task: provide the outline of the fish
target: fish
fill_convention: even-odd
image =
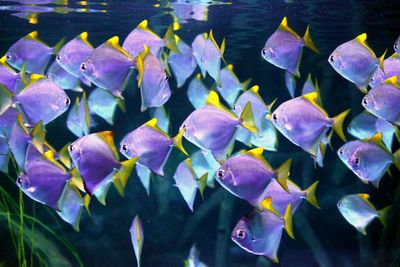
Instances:
[[[184,262],[184,267],[208,267],[204,263],[200,261],[199,256],[200,258],[200,254],[195,244],[193,244],[190,250],[188,257]]]
[[[367,44],[367,33],[362,33],[354,39],[344,43],[337,47],[329,56],[328,61],[335,71],[339,73],[343,77],[356,85],[361,92],[366,93],[368,84],[372,75],[377,67],[383,68],[383,62],[386,51],[380,58],[377,58],[374,52]]]
[[[119,36],[114,36],[93,50],[80,65],[80,71],[85,78],[97,86],[110,91],[116,97],[123,99],[122,93],[125,88],[131,74],[131,71],[134,66],[134,60],[119,44]]]
[[[233,107],[240,92],[246,90],[248,87],[251,81],[251,79],[245,81],[245,82],[241,83],[236,75],[233,71],[233,66],[234,65],[230,64],[225,67],[225,68],[220,70],[220,85],[216,86],[217,90],[221,95],[224,100],[229,104],[229,106]]]
[[[277,214],[284,214],[285,210],[290,202],[292,205],[292,209],[293,215],[300,205],[303,199],[315,207],[319,209],[320,207],[318,201],[316,197],[316,190],[319,180],[310,185],[307,189],[303,190],[298,187],[291,179],[287,179],[288,192],[284,190],[280,184],[276,180],[272,180],[267,186],[264,191],[259,198],[259,204],[255,207],[261,210],[267,208],[276,211]]]
[[[285,161],[278,169],[274,170],[270,164],[265,159],[262,155],[264,149],[260,148],[256,148],[241,153],[226,160],[217,171],[215,177],[221,186],[234,195],[249,202],[252,206],[257,206],[260,200],[259,199],[262,194],[272,180],[276,180],[284,190],[288,191],[287,178],[289,175],[291,160]]]
[[[390,206],[378,211],[369,200],[369,195],[364,193],[359,194],[353,194],[344,196],[341,200],[338,201],[337,206],[341,214],[345,219],[349,223],[357,229],[361,233],[366,236],[366,228],[375,218],[379,218],[383,225],[387,224],[386,223],[386,217],[389,210]]]
[[[168,134],[168,133],[170,129],[170,120],[169,115],[166,110],[164,106],[161,107],[158,108],[152,109],[150,113],[152,118],[157,118],[157,124],[159,128],[163,131]]]
[[[176,42],[179,52],[180,53],[176,53],[171,51],[168,57],[168,63],[174,75],[177,82],[177,87],[179,88],[183,86],[188,78],[192,75],[195,70],[197,66],[193,53],[192,48],[183,41],[179,36],[175,35]]]
[[[125,111],[124,101],[114,96],[110,91],[97,87],[90,94],[88,98],[88,104],[90,113],[95,114],[105,120],[108,124],[113,125],[114,121],[114,117],[116,110],[117,106],[123,111]]]
[[[190,102],[195,109],[197,109],[204,105],[210,92],[204,84],[201,79],[201,75],[199,72],[192,80],[189,84],[188,86],[187,93],[188,98]]]
[[[193,211],[193,206],[197,191],[199,189],[202,195],[207,182],[208,173],[205,173],[200,179],[196,174],[192,166],[190,158],[187,158],[179,164],[173,176],[175,181],[175,185],[179,190],[181,194],[188,206],[191,211]]]
[[[80,69],[81,65],[92,52],[94,49],[90,42],[88,40],[88,32],[83,32],[71,40],[64,45],[59,52],[56,57],[56,62],[66,71],[75,77],[80,78],[82,82],[88,86],[91,86],[91,82],[87,80],[83,74]]]
[[[271,121],[280,133],[296,145],[300,147],[311,155],[321,167],[325,149],[325,144],[331,142],[329,141],[331,134],[331,127],[344,142],[346,140],[342,128],[343,122],[350,110],[346,110],[333,118],[330,118],[326,112],[321,106],[319,99],[319,95],[316,91],[299,97],[294,98],[283,103],[275,109],[270,117]]]
[[[90,114],[85,92],[83,92],[81,100],[77,97],[74,105],[70,111],[67,118],[67,126],[68,128],[75,136],[80,137],[89,134],[90,128]]]
[[[278,141],[277,132],[273,124],[265,117],[270,113],[275,100],[267,105],[262,98],[259,93],[259,85],[254,85],[239,96],[236,102],[233,107],[233,111],[236,115],[240,114],[247,103],[251,103],[252,108],[254,116],[254,122],[256,127],[260,130],[258,134],[254,134],[240,127],[237,134],[236,139],[241,142],[248,146],[254,145],[254,146],[263,148],[270,151],[277,151]]]
[[[46,77],[53,81],[60,87],[65,90],[70,90],[78,92],[82,92],[83,90],[80,85],[80,79],[72,75],[61,67],[57,62],[53,62],[48,69],[46,73]]]
[[[291,238],[294,238],[292,223],[292,215],[291,204],[289,204],[284,214],[283,218],[268,210],[262,211],[254,210],[241,218],[234,228],[231,234],[231,238],[233,242],[246,251],[253,254],[265,256],[274,263],[279,263],[278,255],[277,255],[282,235],[283,228]]]
[[[122,162],[119,161],[118,151],[116,150],[113,139],[113,133],[110,131],[103,131],[86,135],[77,139],[73,143],[68,146],[68,151],[72,161],[78,170],[83,182],[85,191],[91,196],[95,195],[98,200],[105,206],[105,198],[108,192],[111,183],[113,183],[119,193],[123,195],[124,189],[127,181],[134,167],[137,158],[133,158],[129,160]]]
[[[143,51],[137,56],[136,62],[138,73],[138,87],[140,88],[142,105],[141,103],[141,112],[145,111],[148,107],[160,107],[164,105],[169,99],[171,95],[171,92],[168,80],[169,80],[169,77],[164,69],[162,64],[160,60],[150,52],[149,47],[145,46]]]
[[[369,81],[369,85],[372,89],[373,88],[380,85],[386,80],[391,77],[396,76],[400,76],[400,55],[397,55],[397,53],[394,53],[393,55],[383,61],[383,69],[379,68],[376,68],[372,76]]]
[[[22,78],[23,80],[24,73],[20,72],[18,73],[13,70],[6,62],[6,58],[5,56],[1,58],[0,59],[0,84],[2,84],[14,94],[18,93],[19,89],[23,86]]]
[[[385,82],[379,86],[375,87],[368,92],[363,98],[361,103],[364,108],[371,113],[376,116],[380,118],[390,122],[400,127],[400,111],[399,107],[400,103],[400,88],[397,75],[385,80]]]
[[[131,239],[134,250],[135,255],[137,262],[137,266],[140,267],[140,259],[142,251],[144,240],[144,234],[143,225],[141,220],[138,215],[136,215],[132,222],[132,224],[129,231],[130,231]]]
[[[313,81],[311,74],[310,72],[309,74],[306,81],[303,86],[301,95],[305,95],[312,92],[317,92],[319,91],[318,86],[317,80]]]
[[[29,73],[44,74],[46,68],[52,56],[58,52],[64,43],[64,39],[60,40],[54,47],[50,47],[38,39],[38,31],[34,31],[20,39],[11,46],[6,53],[6,62],[17,70],[21,70],[25,64],[25,71]]]
[[[225,50],[225,38],[219,47],[214,38],[212,30],[210,30],[209,34],[205,33],[197,35],[192,43],[193,54],[200,69],[204,79],[207,73],[213,78],[217,85],[221,85],[220,75],[221,63],[221,59],[223,59],[223,55]]]
[[[202,149],[209,150],[217,161],[226,159],[227,155],[232,151],[235,138],[235,133],[240,125],[250,131],[255,132],[259,131],[254,124],[253,113],[251,108],[251,104],[247,104],[244,108],[239,118],[220,103],[218,94],[214,91],[211,91],[204,105],[191,113],[185,120],[180,127],[180,131],[184,130],[183,136],[190,142]]]
[[[170,138],[167,134],[158,127],[156,118],[153,118],[141,126],[126,135],[120,143],[120,152],[128,159],[136,157],[138,158],[137,162],[145,166],[158,175],[163,176],[164,172],[163,168],[168,158],[173,146],[176,146],[183,154],[188,155],[182,144],[182,139],[183,131],[180,131],[174,138]]]
[[[310,33],[310,28],[308,25],[304,36],[301,38],[288,24],[287,17],[284,17],[278,28],[267,40],[261,51],[261,56],[268,62],[280,68],[285,70],[296,77],[300,77],[299,67],[303,50],[303,46],[305,46],[314,52],[318,53],[318,50],[312,40]]]
[[[45,76],[34,74],[30,74],[30,81],[17,95],[13,95],[12,92],[0,84],[0,94],[3,98],[3,100],[0,104],[0,115],[7,109],[16,104],[19,109],[24,115],[27,124],[31,126],[34,125],[40,121],[45,125],[51,122],[63,114],[68,108],[71,101],[62,88],[61,88],[53,81],[44,77]]]
[[[395,51],[399,56],[400,54],[400,35],[399,37],[394,44],[393,47]]]
[[[355,137],[359,139],[365,139],[373,136],[379,132],[382,134],[382,140],[385,145],[388,149],[391,149],[393,141],[393,138],[396,132],[396,128],[390,123],[382,119],[378,118],[370,113],[366,111],[364,111],[352,119],[347,128],[348,133]]]
[[[122,47],[132,58],[136,58],[144,49],[145,44],[149,49],[153,55],[158,56],[161,48],[165,46],[171,50],[178,53],[178,49],[177,49],[174,36],[174,32],[180,28],[179,24],[175,23],[171,24],[168,28],[166,33],[164,39],[161,38],[149,28],[148,20],[144,20],[138,24],[136,28],[131,31],[125,39],[122,45]]]
[[[398,150],[392,155],[390,151],[383,145],[381,132],[374,136],[368,139],[351,141],[346,143],[340,147],[337,153],[339,157],[342,161],[362,182],[367,184],[370,183],[377,188],[379,188],[379,184],[384,175],[393,163],[400,170],[400,149]]]

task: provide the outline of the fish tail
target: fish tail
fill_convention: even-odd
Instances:
[[[315,156],[315,161],[318,165],[318,166],[322,168],[323,166],[323,160],[326,152],[326,148],[324,144],[324,143],[321,142],[318,146],[317,151],[316,158]],[[330,143],[330,138],[332,134],[332,131],[328,137]]]
[[[126,186],[127,181],[131,174],[136,163],[139,157],[135,157],[128,160],[121,162],[121,166],[119,170],[114,175],[113,179],[114,185],[121,196],[124,196],[124,190]]]
[[[199,191],[202,198],[204,199],[204,195],[203,194],[205,189],[207,185],[207,183],[208,173],[203,174],[198,180],[197,179],[198,183]]]
[[[258,133],[258,130],[256,126],[255,126],[253,113],[252,111],[251,104],[249,101],[245,106],[240,117],[242,127],[253,133]]]
[[[384,73],[385,73],[384,68],[383,61],[384,63],[385,56],[387,52],[387,48],[382,55],[380,55],[382,56],[378,58],[378,62],[379,66]]]
[[[392,205],[388,206],[378,211],[378,217],[381,222],[384,226],[385,228],[387,224],[387,219],[390,212],[392,206],[390,206]]]
[[[350,109],[347,109],[338,115],[333,118],[333,128],[334,130],[340,138],[344,141],[346,141],[346,138],[343,131],[343,123],[346,117],[350,111]]]
[[[291,159],[287,159],[277,170],[277,177],[276,179],[277,181],[282,187],[286,192],[290,192],[289,191],[287,183],[287,178],[289,177],[290,173]]]
[[[242,90],[245,91],[248,89],[250,84],[251,84],[252,80],[250,77],[249,79],[248,79],[241,83]]]
[[[61,49],[63,46],[65,42],[65,38],[62,38],[53,48],[53,52],[54,54],[58,54],[58,53]]]
[[[32,140],[32,144],[34,145],[36,149],[42,153],[43,153],[43,148],[45,141],[45,131],[42,120],[41,122],[40,120],[34,127],[31,133],[33,138]]]
[[[285,211],[284,218],[283,216],[284,224],[284,228],[289,236],[293,239],[295,239],[293,229],[292,212],[292,203],[289,203]]]
[[[175,53],[179,54],[180,52],[177,46],[177,44],[174,32],[180,29],[180,27],[179,23],[175,22],[173,22],[168,28],[163,38],[166,43],[166,47]]]
[[[182,144],[182,138],[184,134],[185,129],[180,130],[179,132],[173,139],[174,144],[181,152],[187,156],[189,155],[185,149]]]
[[[261,201],[261,206],[263,210],[267,210],[277,215],[277,216],[281,216],[277,210],[273,207],[273,202],[271,197],[268,197]]]
[[[316,181],[308,187],[305,191],[306,196],[306,200],[312,205],[317,208],[320,209],[320,207],[318,201],[316,197],[316,189],[319,182],[320,181]]]
[[[394,160],[394,164],[397,169],[400,170],[400,149],[399,149],[393,154]]]
[[[2,114],[9,108],[13,105],[14,101],[13,97],[14,97],[13,93],[5,86],[4,85],[0,83],[0,115]]]
[[[305,33],[303,37],[303,41],[304,41],[306,47],[312,50],[313,52],[318,53],[319,53],[319,51],[316,47],[314,43],[311,38],[310,31],[310,26],[308,25]]]

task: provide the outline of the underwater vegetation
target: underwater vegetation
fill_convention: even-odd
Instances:
[[[352,226],[362,245],[364,236],[382,231],[376,259],[367,262],[382,266],[397,266],[399,250],[384,252],[396,246],[391,236],[396,227],[400,192],[396,187],[389,193],[381,192],[384,180],[397,179],[400,168],[400,83],[397,75],[400,71],[399,41],[393,40],[394,53],[384,52],[379,58],[368,44],[366,33],[356,35],[330,52],[325,61],[332,74],[351,83],[353,93],[359,95],[358,111],[351,107],[332,112],[329,96],[318,75],[302,73],[302,61],[312,61],[323,45],[314,40],[314,24],[307,25],[302,36],[290,24],[290,15],[274,22],[275,28],[253,47],[259,55],[260,64],[275,68],[282,73],[281,90],[291,98],[275,97],[274,88],[263,88],[249,77],[243,78],[226,55],[231,48],[228,40],[213,29],[192,32],[192,39],[185,36],[183,29],[188,20],[206,21],[208,6],[227,6],[234,3],[211,1],[159,1],[154,6],[170,18],[167,28],[158,29],[147,18],[131,28],[124,39],[116,35],[97,42],[90,32],[83,29],[68,40],[58,35],[56,43],[47,44],[36,29],[11,41],[0,60],[0,169],[4,178],[0,184],[0,226],[7,231],[3,238],[12,246],[16,261],[0,264],[26,266],[84,266],[81,256],[62,233],[65,225],[70,225],[72,236],[79,236],[80,229],[93,227],[91,238],[103,245],[108,239],[99,239],[103,232],[114,229],[97,227],[99,215],[111,205],[115,211],[127,208],[130,228],[126,227],[123,238],[129,239],[132,245],[123,252],[138,266],[163,266],[160,259],[168,255],[152,251],[146,243],[157,242],[157,233],[180,227],[174,222],[148,219],[148,213],[170,214],[181,203],[193,217],[176,217],[185,223],[176,237],[171,230],[169,242],[190,246],[190,250],[170,256],[181,266],[228,266],[227,257],[244,258],[259,255],[256,266],[279,264],[298,235],[310,249],[317,263],[322,266],[336,266],[324,247],[323,237],[318,237],[307,215],[326,216],[326,195],[335,200],[335,211],[343,217],[334,221]],[[217,235],[201,237],[216,239],[212,261],[205,251],[199,252],[197,240],[200,227],[210,231],[209,219]],[[361,191],[339,190],[341,173],[348,170],[353,179],[345,184],[365,184]],[[156,201],[147,203],[121,204],[128,194],[136,194],[141,198],[152,196]],[[323,180],[322,170],[331,171],[336,188],[320,188]],[[37,216],[38,208],[59,225],[55,231]],[[37,2],[27,7],[40,7],[50,4],[66,7],[68,3]],[[179,107],[172,112],[168,105],[173,97],[179,97]],[[284,140],[293,145],[288,153],[277,140]],[[53,124],[58,126],[59,136],[49,134]],[[148,114],[149,118],[127,116],[134,109],[135,114]],[[112,221],[113,227],[127,226],[127,222]],[[238,213],[234,208],[239,203],[248,211]],[[335,157],[341,165],[332,167],[328,161]],[[168,198],[169,189],[179,193],[178,197]],[[210,216],[210,210],[220,207],[217,216]],[[375,219],[383,224],[370,231]],[[115,204],[113,194],[121,195],[120,203]],[[139,182],[133,191],[130,185],[133,179]],[[375,192],[388,196],[381,200],[376,198]],[[302,89],[296,85],[301,78],[304,83]],[[12,6],[24,6],[23,0]],[[86,1],[76,5],[91,6]],[[301,207],[309,205],[308,214]],[[60,132],[68,132],[66,139]]]

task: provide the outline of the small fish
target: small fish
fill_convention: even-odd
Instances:
[[[33,125],[41,121],[45,124],[47,124],[59,117],[69,108],[70,100],[62,88],[60,88],[57,84],[41,75],[32,74],[30,77],[30,81],[17,95],[13,95],[8,89],[1,85],[0,86],[0,94],[4,97],[3,100],[0,104],[5,106],[0,107],[3,112],[15,103],[23,113],[26,119],[26,121],[29,125]]]
[[[346,140],[342,128],[343,122],[350,110],[345,111],[331,119],[321,106],[319,100],[319,95],[316,91],[287,101],[283,103],[274,111],[270,117],[272,122],[279,131],[294,144],[299,146],[314,157],[319,166],[323,166],[322,162],[325,149],[325,144],[329,142],[329,137],[332,135],[327,133],[332,128],[342,140]]]
[[[387,224],[386,223],[386,215],[390,207],[390,206],[378,211],[369,200],[369,194],[353,194],[344,196],[337,204],[338,209],[347,222],[354,226],[358,231],[364,235],[366,235],[366,228],[375,218],[379,218],[383,225]]]
[[[201,79],[201,75],[197,74],[192,80],[189,85],[187,91],[187,95],[189,100],[194,108],[197,109],[204,105],[210,92],[204,84]]]
[[[171,92],[170,87],[168,82],[169,78],[166,71],[165,71],[161,62],[157,57],[152,54],[147,46],[145,46],[143,52],[140,53],[137,58],[136,61],[138,72],[138,87],[140,88],[142,104],[141,107],[141,112],[145,111],[148,107],[160,107],[166,103],[171,96]]]
[[[81,137],[85,135],[89,134],[90,126],[90,116],[88,104],[86,100],[86,95],[84,91],[81,100],[77,97],[74,105],[70,111],[67,118],[67,125],[68,129],[78,137]]]
[[[240,219],[232,231],[231,238],[238,246],[250,253],[257,255],[261,255],[266,257],[270,260],[275,263],[279,262],[277,255],[282,235],[283,228],[291,238],[294,238],[292,224],[292,211],[291,204],[289,204],[284,214],[283,218],[268,210],[262,211],[255,210]]]
[[[383,70],[380,68],[376,68],[371,78],[370,77],[369,86],[372,88],[381,85],[384,81],[393,76],[400,76],[400,56],[395,53],[390,57],[384,60],[383,63]]]
[[[90,94],[88,98],[88,104],[90,112],[104,119],[109,124],[113,125],[114,119],[114,115],[116,111],[116,107],[119,106],[121,110],[125,111],[125,106],[123,100],[116,97],[109,91],[101,88],[95,88]]]
[[[380,181],[388,169],[393,164],[400,169],[400,149],[392,155],[382,143],[382,135],[379,133],[369,139],[352,141],[345,143],[337,152],[339,157],[345,164],[355,174],[359,177],[362,182],[372,184],[378,189]]]
[[[35,31],[20,39],[11,46],[8,50],[5,56],[6,58],[6,62],[16,69],[21,70],[24,65],[26,72],[31,73],[43,74],[53,54],[56,54],[62,46],[65,40],[63,39],[53,47],[49,47],[44,43],[37,38],[39,32]]]
[[[223,55],[225,50],[225,38],[222,42],[220,48],[214,38],[212,29],[209,34],[205,33],[197,35],[192,43],[193,54],[204,78],[207,72],[215,81],[219,85],[221,85],[220,74],[221,63],[221,59],[223,59]]]
[[[181,125],[180,130],[184,130],[184,137],[190,142],[203,149],[210,151],[217,160],[224,160],[233,148],[233,144],[235,139],[235,133],[240,125],[250,131],[255,132],[259,130],[254,126],[253,112],[252,114],[251,104],[247,104],[244,108],[239,118],[220,103],[218,95],[215,91],[211,91],[204,106],[192,112]]]
[[[199,256],[200,258],[200,254],[195,244],[193,244],[190,250],[188,257],[184,262],[184,267],[208,267],[204,263],[200,261]]]
[[[233,107],[238,96],[241,91],[247,90],[249,83],[250,85],[251,79],[247,80],[243,83],[241,83],[236,75],[233,71],[233,66],[234,65],[230,64],[220,71],[220,85],[217,85],[216,87],[218,91],[226,102],[230,105],[229,106]]]
[[[168,114],[164,106],[158,108],[152,109],[150,113],[152,118],[157,118],[157,123],[158,127],[166,133],[168,134],[168,133],[170,129],[170,119]]]
[[[382,119],[378,118],[366,111],[365,111],[355,116],[352,120],[348,126],[347,130],[350,134],[359,139],[365,139],[373,136],[379,132],[382,133],[382,140],[387,148],[391,149],[394,135],[395,135],[396,129],[392,124]]]
[[[398,83],[398,76],[393,76],[385,81],[384,83],[379,86],[375,87],[368,92],[366,96],[362,100],[362,106],[368,111],[374,115],[380,118],[390,122],[400,127],[400,86]]]
[[[68,72],[72,75],[81,79],[86,85],[90,86],[91,84],[84,76],[80,69],[81,65],[92,52],[94,49],[88,40],[88,32],[84,32],[79,35],[70,41],[65,44],[59,52],[56,57],[56,61],[64,70]]]
[[[316,208],[320,208],[316,196],[316,188],[319,181],[315,182],[306,189],[302,190],[292,181],[289,178],[287,182],[289,192],[285,191],[282,187],[276,180],[272,180],[268,185],[265,190],[261,195],[259,199],[260,201],[257,207],[261,210],[266,208],[268,209],[272,209],[279,214],[284,214],[285,210],[289,203],[293,204],[292,205],[292,209],[293,215],[297,209],[300,205],[303,199],[304,199]]]
[[[119,163],[118,152],[115,147],[113,139],[113,133],[109,131],[104,131],[83,136],[68,146],[68,152],[74,164],[77,168],[82,178],[85,190],[90,196],[95,195],[102,204],[105,204],[105,199],[111,182],[113,182],[116,188],[122,196],[124,188],[136,161],[136,158]]]
[[[318,51],[313,42],[310,35],[310,30],[308,25],[304,37],[302,38],[293,30],[289,27],[286,16],[284,17],[281,23],[276,31],[269,37],[260,53],[264,59],[270,63],[278,67],[287,71],[291,74],[297,77],[300,77],[299,67],[303,50],[303,46],[305,46],[318,54]]]
[[[125,88],[131,74],[131,71],[134,66],[134,62],[131,56],[125,51],[122,48],[119,44],[119,36],[114,36],[96,48],[87,56],[85,60],[80,66],[80,71],[85,78],[97,86],[108,90],[115,96],[122,99],[122,92]]]
[[[144,238],[144,234],[142,222],[138,215],[133,219],[133,220],[132,224],[129,231],[130,231],[131,239],[135,254],[135,255],[137,262],[137,266],[140,267],[140,259],[143,246]]]
[[[154,118],[149,121],[125,136],[120,143],[120,152],[126,157],[130,159],[135,157],[139,158],[137,162],[149,168],[150,170],[158,175],[163,176],[164,174],[163,168],[168,158],[172,148],[172,146],[176,146],[181,152],[187,155],[187,153],[182,145],[182,139],[183,131],[180,131],[176,137],[171,138],[163,131],[158,127],[156,118]]]
[[[256,148],[251,150],[244,152],[230,158],[223,163],[216,173],[216,180],[227,190],[234,195],[247,201],[254,206],[257,207],[259,202],[259,198],[272,180],[276,180],[284,190],[288,191],[287,178],[289,174],[291,161],[289,160],[284,163],[275,171],[272,167],[262,156],[263,150],[262,148]]]
[[[233,107],[233,111],[236,115],[240,114],[247,103],[251,103],[252,108],[254,116],[254,122],[256,127],[260,130],[258,135],[250,132],[240,127],[237,134],[236,139],[248,146],[254,145],[254,146],[263,148],[270,151],[276,151],[278,143],[277,131],[271,121],[266,118],[266,115],[270,113],[273,105],[276,102],[274,101],[268,105],[266,105],[259,93],[259,86],[255,85],[241,94]]]
[[[352,40],[338,46],[330,55],[328,61],[333,68],[342,76],[354,84],[364,93],[366,93],[368,84],[373,73],[378,66],[382,66],[384,58],[386,52],[378,59],[372,49],[367,45],[367,34],[363,33]]]
[[[313,81],[311,74],[310,72],[309,74],[306,81],[303,86],[301,95],[305,95],[309,93],[316,92],[317,92],[320,90],[316,87],[318,87],[317,80]]]
[[[1,58],[0,59],[0,83],[4,85],[7,88],[14,94],[18,93],[19,89],[23,86],[22,78],[24,74],[22,72],[18,73],[13,70],[6,62],[6,58],[5,56]]]
[[[193,53],[192,48],[188,45],[175,34],[175,37],[179,53],[171,52],[168,57],[168,64],[169,64],[177,82],[178,88],[182,86],[186,81],[193,73],[197,66]]]
[[[80,85],[80,79],[72,75],[61,67],[57,62],[53,62],[50,66],[46,73],[46,75],[49,79],[53,81],[64,90],[70,90],[78,92],[82,92],[83,90]]]
[[[202,195],[204,189],[206,185],[208,173],[204,174],[201,178],[198,178],[192,166],[190,157],[187,159],[181,162],[178,166],[173,177],[175,181],[175,185],[179,190],[181,194],[188,206],[191,211],[193,211],[193,206],[197,191],[199,189]]]

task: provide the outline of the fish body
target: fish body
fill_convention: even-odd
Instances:
[[[135,255],[137,262],[137,266],[140,267],[140,259],[143,246],[144,239],[144,235],[143,226],[142,222],[138,215],[133,219],[129,232],[130,230],[131,239],[134,250]]]
[[[197,74],[192,80],[189,84],[187,91],[187,94],[188,98],[192,105],[195,109],[199,108],[204,105],[208,96],[210,91],[207,88],[203,83],[201,79],[201,74]]]
[[[198,183],[198,179],[194,171],[189,158],[180,163],[177,168],[173,177],[175,181],[175,185],[179,190],[181,194],[188,206],[191,211],[193,211],[193,206],[197,191],[199,187]]]
[[[86,94],[84,93],[80,101],[79,102],[79,98],[77,98],[75,103],[71,110],[70,111],[67,118],[67,125],[68,129],[78,137],[81,137],[88,134],[89,133],[90,125],[90,117],[88,104],[86,100]]]
[[[114,121],[114,113],[115,115],[117,105],[121,105],[122,101],[113,95],[107,90],[100,88],[95,88],[90,94],[88,98],[88,104],[90,112],[104,119],[108,123],[112,125]]]
[[[240,92],[241,91],[245,89],[243,87],[235,73],[233,71],[233,65],[231,64],[226,67],[220,71],[220,85],[217,85],[217,89],[218,91],[224,99],[229,105],[229,106],[233,107],[238,96]]]
[[[0,83],[4,85],[7,88],[14,94],[18,93],[19,90],[22,85],[22,80],[21,74],[16,72],[10,67],[8,65],[5,61],[5,57],[4,57],[0,59]]]
[[[50,66],[46,73],[46,75],[49,79],[53,81],[64,90],[72,90],[78,92],[82,92],[83,90],[80,86],[80,79],[72,75],[61,67],[57,62],[53,62]]]
[[[396,54],[395,54],[390,57],[384,60],[383,63],[383,70],[380,68],[376,68],[369,82],[369,87],[373,88],[380,85],[386,80],[391,77],[396,76],[400,76],[400,57]]]

